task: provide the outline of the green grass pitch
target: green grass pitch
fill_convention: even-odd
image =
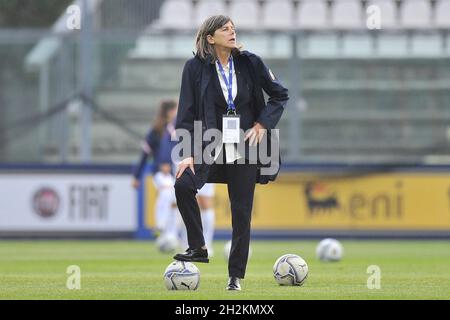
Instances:
[[[255,241],[251,243],[253,253],[248,265],[246,277],[242,284],[243,290],[239,292],[227,292],[225,288],[227,277],[227,265],[223,257],[223,241],[215,241],[215,255],[209,264],[197,264],[201,273],[200,285],[197,291],[167,291],[161,278],[165,269],[172,260],[172,255],[159,253],[151,241],[0,241],[0,299],[222,299],[288,299],[292,300],[303,299],[450,299],[450,241],[342,241],[345,253],[343,261],[335,263],[321,263],[315,257],[315,248],[318,241]],[[286,253],[293,253],[301,256],[308,262],[309,276],[303,287],[280,287],[272,277],[272,267],[276,259]],[[81,267],[81,290],[70,290],[65,287],[69,275],[66,271],[71,264]],[[381,270],[381,289],[367,289],[367,280],[370,275],[366,272],[369,265],[378,265]]]

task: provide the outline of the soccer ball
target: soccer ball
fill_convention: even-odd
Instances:
[[[343,255],[343,248],[340,242],[334,239],[328,238],[321,240],[320,242],[317,246],[316,251],[316,255],[319,260],[325,262],[333,262],[341,260]]]
[[[300,256],[293,254],[286,254],[278,258],[273,267],[273,274],[275,279],[279,285],[302,286],[306,280],[308,276],[308,266],[306,262]]]
[[[189,262],[178,261],[174,261],[167,267],[164,273],[164,281],[165,285],[168,290],[195,290],[198,288],[200,280],[200,274],[199,270],[193,263]]]
[[[232,240],[231,242],[231,240],[227,242],[224,247],[224,258],[226,262],[228,262],[231,249]],[[252,249],[250,245],[249,250],[248,258],[249,260],[252,254]]]
[[[179,242],[176,236],[172,234],[162,234],[161,236],[157,238],[156,243],[157,246],[160,252],[165,253],[169,253],[174,252],[177,248],[179,244]]]

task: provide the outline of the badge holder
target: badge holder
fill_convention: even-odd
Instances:
[[[240,115],[236,114],[236,112],[231,110],[230,109],[227,113],[222,116],[222,137],[223,143],[240,143]]]

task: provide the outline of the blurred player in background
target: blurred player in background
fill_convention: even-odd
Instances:
[[[153,157],[153,164],[151,170],[153,174],[153,180],[158,193],[155,208],[155,235],[158,236],[165,228],[167,224],[167,219],[172,211],[173,199],[171,195],[173,190],[173,180],[171,162],[169,163],[162,161],[160,150],[161,142],[170,129],[177,113],[177,102],[173,100],[166,100],[161,103],[158,114],[153,126],[149,131],[142,145],[142,151],[139,163],[134,170],[134,177],[133,184],[134,188],[138,188],[141,183],[142,172],[150,155]]]
[[[215,215],[214,206],[214,184],[210,183],[206,183],[202,188],[198,190],[197,196],[197,200],[200,208],[203,231],[205,242],[209,250],[208,254],[211,258],[214,254],[212,245],[214,234]]]
[[[154,175],[153,180],[154,184],[158,191],[158,200],[156,204],[156,210],[161,211],[156,214],[161,215],[160,219],[162,219],[161,232],[166,238],[179,239],[180,237],[181,217],[176,202],[174,185],[175,181],[174,173],[175,165],[171,156],[173,147],[176,145],[175,136],[175,118],[172,118],[170,122],[166,125],[166,129],[161,138],[159,151],[157,157],[159,164],[159,171]]]
[[[153,176],[153,182],[158,193],[155,208],[155,225],[156,229],[154,233],[157,237],[162,234],[172,237],[179,238],[183,246],[187,246],[187,236],[186,231],[176,204],[174,185],[175,184],[174,171],[177,164],[173,163],[171,156],[172,150],[177,143],[173,138],[175,134],[175,121],[177,109],[177,102],[173,100],[167,100],[162,102],[158,116],[153,127],[149,131],[143,144],[143,149],[140,161],[134,172],[134,179],[133,184],[135,188],[139,187],[143,169],[150,154],[153,155],[154,161],[152,170]],[[214,184],[206,184],[198,192],[197,198],[201,212],[205,241],[211,249],[208,256],[213,256],[212,244],[214,235],[215,214],[214,209]]]
[[[179,236],[182,247],[188,247],[187,232],[176,203],[175,191],[174,187],[175,181],[175,170],[178,164],[173,162],[171,155],[173,149],[178,142],[175,138],[175,118],[172,123],[167,124],[167,129],[162,138],[158,158],[160,162],[160,167],[164,166],[164,171],[159,172],[154,179],[159,184],[166,194],[167,199],[171,201],[171,210],[167,209],[166,222],[166,226],[164,229],[164,233],[169,236]],[[200,209],[203,228],[203,233],[206,243],[210,249],[208,255],[213,257],[213,248],[212,244],[214,235],[215,213],[214,208],[214,184],[208,183],[198,190],[197,197],[197,201]],[[166,173],[170,170],[170,174]]]

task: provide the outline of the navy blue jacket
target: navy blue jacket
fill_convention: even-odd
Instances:
[[[174,130],[174,123],[170,123],[165,126],[162,136],[154,129],[150,129],[146,136],[145,140],[143,143],[142,150],[139,162],[133,169],[133,174],[136,179],[140,179],[142,175],[143,170],[147,162],[148,157],[151,155],[153,156],[153,162],[151,166],[151,172],[154,174],[158,172],[161,164],[168,164],[173,165],[171,157],[171,153],[174,146],[175,146],[176,142],[172,141],[171,136]]]
[[[160,146],[159,151],[157,158],[157,160],[159,165],[164,164],[168,164],[172,166],[174,165],[171,158],[172,150],[177,143],[176,141],[172,140],[172,135],[175,128],[174,123],[170,123],[166,126],[166,130],[165,130],[160,142]]]
[[[152,127],[148,132],[143,143],[142,150],[138,164],[133,168],[133,174],[136,179],[140,179],[142,175],[143,170],[147,162],[148,156],[153,155],[154,160],[151,169],[152,174],[158,172],[158,165],[156,159],[159,152],[161,137]]]
[[[267,129],[274,129],[281,117],[288,99],[288,91],[273,74],[258,56],[247,51],[242,51],[233,57],[236,67],[236,71],[244,78],[251,95],[251,109],[255,119],[241,119],[241,122],[251,123],[258,122]],[[183,128],[191,132],[191,157],[203,150],[194,150],[194,120],[202,121],[202,129],[218,128],[217,121],[212,101],[208,100],[211,95],[206,94],[207,89],[215,87],[209,85],[217,74],[214,67],[211,63],[211,56],[204,60],[197,55],[186,62],[183,72],[176,125],[177,129]],[[197,175],[197,171],[203,171],[196,168],[196,179],[203,180],[196,182],[198,188],[205,182],[225,183],[225,179],[209,176],[208,170],[205,176]],[[264,183],[275,180],[277,174],[267,176],[258,174],[257,182]],[[268,94],[268,102],[264,98],[263,90]],[[218,89],[216,94],[224,95]],[[276,164],[279,170],[280,158]]]

